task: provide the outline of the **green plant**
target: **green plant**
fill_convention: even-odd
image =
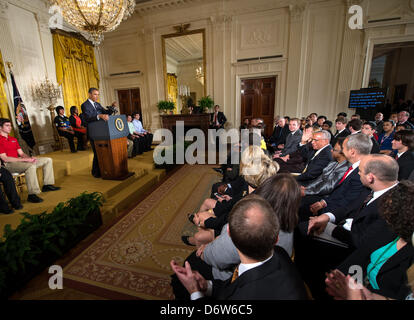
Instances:
[[[211,109],[214,105],[214,102],[212,98],[208,95],[209,96],[203,97],[198,101],[199,105],[203,110],[207,108],[207,109]]]
[[[174,102],[170,101],[162,100],[157,103],[157,106],[160,112],[161,111],[166,110],[166,111],[170,110],[174,110],[175,109],[175,105]]]
[[[46,212],[36,215],[32,215],[26,212],[22,213],[23,217],[18,227],[14,231],[9,224],[5,226],[4,231],[3,239],[0,243],[0,296],[6,295],[7,290],[14,285],[12,280],[17,279],[25,275],[28,269],[45,264],[44,257],[52,259],[61,257],[68,248],[79,235],[83,227],[87,227],[86,222],[89,215],[99,209],[103,202],[102,194],[96,192],[87,194],[85,192],[77,197],[71,199],[65,203],[62,202],[57,205],[50,214]]]

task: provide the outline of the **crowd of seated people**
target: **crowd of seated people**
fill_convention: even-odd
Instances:
[[[355,113],[348,122],[347,113],[339,113],[334,120],[315,113],[301,119],[276,116],[274,120],[275,127],[270,137],[265,137],[263,119],[257,118],[245,122],[241,129],[261,129],[250,133],[249,148],[234,147],[230,153],[239,154],[240,166],[225,164],[217,171],[223,174],[223,181],[213,186],[210,198],[205,200],[198,212],[189,215],[189,220],[199,227],[195,235],[183,236],[183,242],[196,248],[182,266],[172,259],[171,267],[174,272],[171,283],[176,299],[196,299],[209,297],[220,300],[235,299],[377,299],[413,299],[414,227],[414,131],[407,111],[401,109],[395,116],[395,120],[385,119],[383,113],[377,113],[373,119],[365,119]],[[257,169],[250,173],[246,171],[255,161]],[[334,122],[336,130],[331,132]]]

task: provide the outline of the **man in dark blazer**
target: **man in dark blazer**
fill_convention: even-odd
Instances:
[[[229,216],[229,234],[239,254],[241,263],[236,267],[233,277],[225,281],[216,280],[207,281],[197,272],[193,272],[187,260],[184,267],[179,266],[175,261],[171,261],[171,266],[178,278],[190,294],[192,300],[198,299],[211,292],[213,298],[221,300],[294,300],[307,298],[303,283],[296,269],[284,249],[275,246],[280,228],[278,219],[271,207],[265,200],[260,197],[253,195],[240,200],[234,207]]]
[[[348,123],[346,118],[344,117],[338,117],[335,121],[335,125],[337,130],[332,139],[331,140],[331,144],[333,147],[336,143],[337,138],[342,137],[346,137],[352,133],[346,128]]]
[[[286,142],[286,138],[289,133],[290,133],[289,126],[286,122],[286,118],[280,117],[278,121],[268,142],[268,149],[272,148],[273,152],[279,149],[283,149],[284,146]]]
[[[366,192],[369,190],[362,185],[359,176],[359,165],[362,158],[370,153],[372,147],[372,143],[368,136],[361,133],[347,137],[344,141],[343,146],[344,154],[347,160],[351,165],[329,195],[321,197],[322,196],[307,196],[303,198],[299,212],[299,217],[301,221],[307,221],[310,216],[325,213],[335,222],[335,211],[340,209],[340,208],[349,206],[359,197],[362,192]]]
[[[414,132],[411,130],[402,130],[394,133],[394,138],[392,142],[392,148],[397,151],[395,158],[399,166],[398,179],[399,181],[403,180],[408,179],[411,173],[414,169]]]
[[[211,114],[210,119],[210,128],[215,129],[217,129],[224,128],[224,124],[225,124],[227,120],[224,114],[224,113],[219,111],[219,105],[215,105],[214,109],[214,113]]]
[[[370,138],[373,144],[373,146],[371,150],[371,154],[379,154],[380,152],[380,147],[377,141],[374,136],[374,134],[376,131],[376,123],[372,121],[366,121],[368,122],[364,122],[364,123],[361,130],[362,133],[368,135]]]
[[[376,131],[377,136],[378,136],[383,133],[383,119],[384,115],[380,112],[379,112],[375,115]]]
[[[332,149],[331,145],[329,144],[330,140],[330,136],[329,132],[322,130],[323,131],[316,132],[312,134],[312,141],[311,143],[312,149],[309,148],[309,144],[307,142],[311,133],[312,132],[307,132],[302,135],[302,139],[299,148],[303,158],[306,160],[306,164],[305,168],[300,175],[296,178],[299,183],[304,185],[308,182],[316,178],[321,175],[324,168],[333,160],[331,151]]]
[[[106,111],[101,105],[98,101],[99,97],[99,90],[96,88],[90,88],[88,91],[88,98],[81,106],[82,113],[85,121],[89,128],[90,123],[101,120],[107,121],[109,120],[109,116]],[[92,167],[92,175],[96,178],[100,178],[101,176],[98,160],[94,143],[94,139],[90,139],[91,144],[94,155]],[[88,138],[89,136],[89,130],[87,130]]]
[[[287,136],[286,138],[286,142],[283,149],[281,151],[277,151],[273,156],[273,159],[279,158],[283,158],[297,150],[302,137],[302,131],[298,128],[300,128],[300,121],[298,118],[294,118],[289,121],[289,128],[290,132]],[[289,159],[283,160],[285,159],[281,159],[286,162]]]

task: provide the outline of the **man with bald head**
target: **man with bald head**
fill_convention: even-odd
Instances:
[[[335,211],[335,223],[330,222],[330,216],[324,213],[316,217],[310,217],[307,230],[307,238],[298,239],[295,254],[295,261],[298,265],[304,279],[317,295],[323,295],[324,288],[323,283],[324,273],[334,268],[347,258],[354,250],[363,247],[366,240],[371,237],[381,237],[381,227],[384,222],[380,216],[378,207],[379,199],[392,189],[398,185],[398,164],[394,159],[386,155],[372,154],[364,157],[359,166],[359,175],[362,184],[371,190],[370,195],[363,194],[348,207],[344,207]],[[310,268],[308,263],[310,258],[315,262]],[[298,228],[303,232],[303,227]]]
[[[301,279],[285,250],[275,245],[278,239],[279,228],[279,221],[272,208],[267,201],[256,195],[250,195],[239,201],[233,208],[228,219],[229,224],[228,232],[239,254],[241,263],[236,267],[233,277],[225,281],[216,280],[207,282],[197,271],[193,272],[187,260],[184,267],[179,266],[173,259],[170,265],[178,278],[190,294],[192,300],[211,295],[217,300],[276,300],[307,299],[306,293]]]

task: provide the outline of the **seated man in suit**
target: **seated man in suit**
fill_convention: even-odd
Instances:
[[[352,135],[346,138],[343,144],[343,152],[348,161],[351,165],[329,195],[323,197],[319,196],[307,196],[303,198],[300,210],[299,215],[301,221],[307,221],[309,216],[316,215],[319,213],[325,213],[331,217],[333,221],[330,222],[335,222],[335,211],[352,204],[363,192],[367,193],[367,189],[362,184],[359,178],[359,165],[362,158],[370,153],[372,147],[372,143],[368,136],[361,133],[360,134]]]
[[[335,134],[331,140],[331,144],[333,147],[336,143],[336,139],[342,137],[348,137],[346,136],[350,135],[350,131],[346,128],[347,126],[347,120],[345,117],[341,117],[339,116],[335,121],[335,125],[337,130]]]
[[[336,184],[340,181],[347,169],[348,169],[349,165],[343,152],[343,143],[346,138],[338,138],[336,144],[332,150],[332,156],[335,161],[330,162],[323,170],[320,176],[308,182],[306,186],[301,186],[301,190],[302,196],[317,195],[322,196],[330,194],[333,190]]]
[[[1,118],[0,121],[0,158],[5,164],[6,169],[12,172],[25,173],[26,183],[28,191],[28,202],[38,203],[44,200],[37,196],[41,191],[39,185],[37,175],[37,167],[43,167],[43,178],[44,184],[42,188],[42,192],[55,191],[61,189],[53,185],[55,182],[54,178],[53,163],[51,158],[43,157],[36,158],[34,157],[30,157],[23,152],[16,138],[9,136],[12,129],[11,123],[9,119]]]
[[[271,137],[269,138],[268,145],[268,149],[275,151],[283,149],[286,142],[286,138],[290,131],[289,129],[289,125],[286,123],[286,119],[283,117],[279,117],[278,120],[277,124],[275,127]]]
[[[410,122],[409,121],[410,116],[409,112],[405,111],[400,111],[397,116],[398,120],[397,124],[404,124],[408,126],[413,130],[414,130],[414,125]]]
[[[348,207],[344,207],[335,211],[335,223],[330,222],[331,217],[326,214],[310,218],[309,223],[301,223],[298,228],[299,234],[296,238],[295,249],[295,261],[304,277],[317,295],[322,294],[324,289],[323,282],[324,274],[342,262],[357,248],[363,247],[367,237],[378,231],[375,226],[378,219],[380,219],[377,206],[380,199],[398,184],[397,178],[398,166],[395,160],[387,156],[376,154],[364,157],[361,161],[359,168],[360,179],[363,185],[372,190],[367,196],[365,192],[353,203]],[[312,266],[308,264],[310,257],[313,261]]]
[[[398,179],[399,181],[403,180],[408,179],[411,173],[414,169],[414,132],[410,130],[403,130],[395,133],[392,142],[392,148],[397,151],[396,159],[399,166]]]
[[[273,160],[279,158],[286,162],[289,158],[289,155],[297,150],[299,146],[299,142],[301,141],[302,133],[303,132],[299,129],[300,127],[300,121],[298,118],[294,118],[289,120],[289,127],[290,133],[288,134],[286,138],[286,142],[283,149],[281,151],[277,151],[273,156]]]
[[[371,150],[371,154],[376,154],[380,153],[380,147],[377,141],[374,136],[374,134],[376,130],[376,126],[375,122],[371,121],[368,121],[364,123],[361,130],[362,133],[365,134],[370,137],[371,140],[373,144],[373,146]]]
[[[184,267],[179,266],[173,259],[170,265],[178,278],[190,294],[192,301],[210,294],[217,300],[251,300],[306,299],[306,294],[303,283],[285,250],[276,246],[279,230],[279,221],[268,202],[257,196],[251,196],[238,202],[229,215],[229,226],[228,231],[240,257],[241,262],[236,268],[232,278],[225,281],[219,280],[207,281],[197,272],[193,272],[187,260]]]
[[[332,147],[329,143],[331,138],[329,132],[321,130],[323,131],[311,133],[313,132],[308,131],[303,134],[299,149],[303,158],[306,160],[306,165],[304,169],[300,175],[296,179],[300,184],[305,185],[310,181],[316,178],[321,175],[324,168],[333,160],[331,151]],[[308,140],[311,140],[312,149],[309,148]]]
[[[362,120],[355,118],[353,118],[348,124],[348,128],[351,133],[351,135],[354,134],[360,133],[362,128],[363,123]]]

